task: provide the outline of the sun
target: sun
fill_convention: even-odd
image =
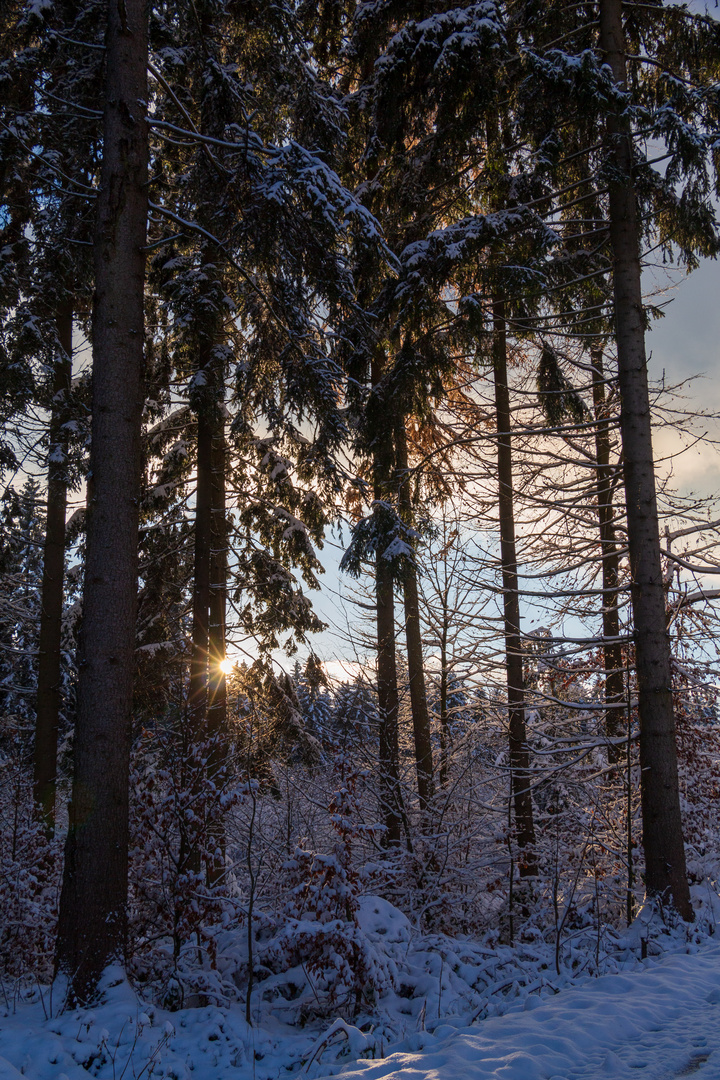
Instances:
[[[234,666],[234,662],[230,658],[226,657],[221,661],[219,665],[220,669],[224,675],[228,675],[232,673]]]

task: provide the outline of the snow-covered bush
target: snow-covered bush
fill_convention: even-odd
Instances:
[[[18,758],[6,752],[0,758],[0,763],[5,779],[0,800],[0,973],[15,977],[30,976],[47,982],[52,974],[53,958],[62,867],[62,844],[59,839],[49,837],[34,815],[31,786]]]
[[[217,748],[212,738],[188,745],[179,728],[172,726],[143,733],[134,749],[131,783],[132,792],[130,870],[130,949],[134,977],[161,985],[164,1002],[180,1006],[188,995],[216,993],[216,948],[215,929],[226,913],[224,902],[228,894],[223,847],[224,821],[227,811],[239,797],[237,788],[231,788],[226,759],[208,777],[208,764]]]
[[[335,840],[329,852],[311,851],[298,846],[284,865],[288,895],[283,929],[263,951],[263,961],[274,974],[292,972],[293,981],[306,985],[297,1009],[305,1015],[327,1015],[338,1011],[353,1017],[392,984],[392,974],[385,959],[373,948],[358,919],[359,899],[368,874],[354,866],[353,841],[378,831],[378,826],[363,825],[359,815],[358,790],[363,778],[344,754],[339,753],[335,760],[336,788],[327,807]]]

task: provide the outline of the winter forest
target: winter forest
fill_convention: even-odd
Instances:
[[[275,0],[4,0],[0,15],[0,1014],[0,1075],[38,1077],[319,1077],[355,1061],[420,1048],[437,1033],[543,1003],[565,988],[708,946],[720,914],[720,743],[718,625],[720,516],[715,496],[675,481],[674,456],[691,446],[714,454],[719,419],[699,404],[703,391],[648,374],[648,353],[663,332],[662,272],[684,277],[720,251],[720,20],[699,7],[653,0]],[[36,1033],[16,1054],[19,1022]]]

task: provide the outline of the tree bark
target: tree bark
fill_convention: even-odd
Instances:
[[[39,814],[49,835],[54,834],[55,822],[58,731],[61,702],[61,652],[67,489],[67,435],[63,427],[66,420],[72,373],[72,344],[73,304],[69,300],[57,316],[56,323],[59,348],[55,363],[49,433],[46,528],[43,553],[43,563],[34,756],[34,799]]]
[[[395,647],[394,579],[390,561],[384,558],[384,543],[380,540],[376,557],[375,573],[377,650],[377,682],[379,725],[379,759],[380,787],[387,845],[393,846],[400,845],[403,811],[399,772],[399,741],[398,737],[399,703]],[[392,453],[392,430],[377,431],[373,447],[373,494],[376,502],[383,502],[388,496],[393,468]],[[372,366],[373,393],[377,394],[383,373],[381,363],[376,359]]]
[[[392,568],[380,551],[376,561],[377,646],[378,650],[377,673],[378,706],[380,719],[379,742],[379,763],[387,841],[391,845],[399,845],[401,838],[401,814],[400,810],[398,725],[399,704],[395,652],[395,625]]]
[[[204,399],[197,411],[196,484],[194,527],[194,566],[192,604],[192,646],[188,700],[189,735],[195,742],[202,737],[207,712],[208,696],[209,622],[211,588],[210,573],[212,542],[212,453],[213,431],[212,403]]]
[[[93,316],[93,364],[91,468],[94,495],[88,521],[75,747],[75,764],[58,929],[56,971],[68,977],[70,1000],[85,1002],[94,995],[100,975],[109,962],[123,962],[126,947],[129,797],[128,784],[134,667],[143,386],[144,322],[143,313],[148,180],[148,136],[146,120],[148,41],[146,0],[110,0],[108,8],[102,174],[98,196],[94,252],[96,289]]]
[[[439,776],[440,786],[444,788],[448,778],[448,760],[450,741],[449,719],[448,712],[448,666],[447,645],[449,614],[445,609],[443,615],[443,625],[441,641],[439,710],[440,728],[440,759]]]
[[[518,861],[521,876],[533,876],[538,874],[534,850],[535,838],[525,718],[525,691],[523,669],[514,514],[511,427],[507,366],[505,304],[501,298],[493,297],[493,358],[497,435],[499,511],[508,711],[509,715],[509,748],[512,798],[519,855]]]
[[[225,730],[227,699],[226,678],[222,666],[226,652],[227,545],[225,472],[226,458],[224,423],[221,416],[215,426],[212,444],[210,594],[208,643],[209,653],[208,729],[211,734],[220,734]]]
[[[218,619],[218,591],[212,588],[213,573],[217,574],[219,566],[213,552],[217,518],[216,505],[220,500],[216,469],[219,463],[217,447],[221,426],[217,397],[223,376],[213,358],[214,334],[208,333],[200,353],[200,369],[208,378],[197,407],[196,486],[194,526],[194,568],[192,602],[192,644],[188,698],[188,720],[185,730],[187,775],[185,786],[192,803],[200,799],[206,779],[217,765],[216,745],[210,731],[210,719],[217,721],[224,706],[224,676],[219,666],[224,657],[224,610],[221,624],[215,626],[211,637],[212,614]],[[184,822],[180,857],[182,865],[198,873],[201,867],[202,816],[193,811]],[[212,655],[222,629],[222,656]],[[222,503],[224,507],[224,456],[223,452]]]
[[[613,490],[613,470],[610,465],[610,441],[602,347],[596,347],[591,350],[596,457],[596,487],[602,570],[602,616],[603,620],[605,687],[605,731],[608,739],[619,740],[624,734],[624,720],[622,712],[625,702],[622,648],[619,638],[620,630],[618,600],[619,558],[614,523]],[[625,757],[625,747],[618,742],[608,746],[608,761],[615,764]]]
[[[684,919],[693,917],[687,880],[678,785],[670,642],[666,628],[645,346],[645,320],[642,296],[640,254],[641,235],[633,176],[633,143],[628,121],[610,116],[607,122],[607,146],[616,179],[609,184],[609,211],[621,407],[621,429],[623,449],[640,728],[641,794],[647,894],[670,900]],[[600,46],[618,86],[627,89],[624,31],[621,0],[600,0]]]
[[[209,678],[207,728],[211,746],[208,764],[208,779],[214,783],[220,778],[227,753],[225,741],[227,722],[227,693],[226,676],[222,666],[226,653],[227,538],[226,511],[226,456],[224,420],[220,415],[215,426],[212,449],[211,540],[209,630]],[[218,815],[212,817],[210,831],[211,849],[208,867],[208,883],[213,884],[220,880],[224,871],[225,833],[222,817]]]
[[[198,369],[205,375],[206,385],[197,392],[197,474],[193,600],[193,638],[189,695],[190,737],[203,760],[191,755],[196,770],[195,784],[210,784],[219,774],[224,753],[221,745],[226,717],[226,679],[221,666],[225,659],[225,614],[227,567],[225,516],[225,442],[224,419],[225,364],[217,347],[223,339],[223,313],[217,292],[221,288],[224,259],[214,244],[206,244],[202,256],[206,279],[205,311],[198,319],[199,355]],[[202,133],[214,139],[222,136],[224,129],[223,110],[212,85],[212,59],[217,44],[214,40],[215,4],[202,0],[197,5],[200,35],[197,77],[199,88]],[[218,213],[222,213],[224,185],[218,183],[218,170],[206,146],[198,161],[199,196],[198,219],[214,232],[218,227]],[[218,881],[225,862],[210,852],[224,851],[224,833],[217,806],[210,808],[207,820],[206,852],[208,881]],[[199,870],[198,851],[190,859]]]
[[[433,763],[430,724],[425,682],[416,563],[407,560],[402,575],[408,669],[419,802],[422,811],[426,810],[433,796]],[[412,512],[408,473],[408,456],[404,417],[398,417],[396,436],[396,464],[398,479],[398,494],[400,514],[407,526],[412,523]]]

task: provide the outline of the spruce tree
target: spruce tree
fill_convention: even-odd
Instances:
[[[595,423],[595,437],[597,510],[602,562],[602,595],[603,645],[605,680],[605,731],[611,742],[608,753],[609,760],[617,763],[623,750],[617,741],[623,734],[623,719],[621,711],[625,699],[619,605],[620,571],[619,546],[616,533],[614,496],[615,480],[615,469],[611,461],[610,418],[606,389],[605,368],[602,345],[594,345],[591,350],[593,408]]]
[[[621,406],[620,410],[631,577],[640,724],[640,762],[642,782],[643,838],[648,893],[669,899],[687,921],[693,918],[686,869],[679,796],[669,637],[667,633],[652,443],[640,258],[641,236],[633,177],[633,147],[629,123],[610,114],[607,121],[607,146],[614,174],[609,181],[608,210],[613,266],[614,303]],[[600,48],[619,90],[626,91],[627,83],[622,7],[618,0],[600,0]]]
[[[716,25],[677,6],[601,3],[599,7],[599,25],[561,7],[552,8],[552,18],[539,20],[530,5],[520,19],[528,68],[526,120],[538,136],[538,119],[544,124],[542,154],[553,167],[561,202],[567,207],[588,203],[605,207],[607,227],[595,228],[588,269],[596,277],[612,270],[615,337],[618,349],[620,412],[639,697],[643,826],[649,894],[669,897],[685,919],[692,916],[686,879],[678,792],[669,641],[665,624],[645,348],[645,317],[641,284],[642,246],[650,238],[669,254],[676,252],[692,268],[699,254],[717,253],[711,204],[710,147],[716,122],[714,95],[707,92],[717,70]],[[665,145],[663,173],[646,160],[634,135],[638,127]],[[566,163],[585,159],[583,174],[564,187]],[[572,138],[579,130],[586,134],[585,152]],[[603,140],[597,145],[597,127],[603,129]],[[563,48],[556,47],[561,31]]]
[[[42,466],[47,473],[47,524],[44,546],[43,598],[41,608],[34,757],[34,792],[38,810],[49,832],[54,831],[56,762],[61,705],[61,655],[65,522],[68,487],[76,483],[84,425],[71,397],[73,318],[87,306],[92,205],[92,180],[99,132],[96,105],[101,63],[97,51],[82,44],[98,33],[97,6],[60,1],[40,9],[18,14],[9,37],[16,50],[4,60],[5,78],[22,86],[22,92],[8,95],[3,155],[5,181],[8,283],[14,281],[15,293],[5,326],[16,372],[33,368],[32,396],[48,417]]]
[[[107,19],[102,171],[98,194],[95,241],[95,300],[93,314],[93,356],[91,476],[79,669],[78,706],[74,748],[74,771],[59,918],[56,968],[67,980],[70,999],[84,1002],[93,997],[103,970],[114,961],[122,961],[125,952],[128,857],[129,767],[135,638],[142,415],[143,403],[145,246],[148,196],[148,131],[146,122],[148,39],[146,4],[140,0],[128,0],[124,5],[109,4]]]

